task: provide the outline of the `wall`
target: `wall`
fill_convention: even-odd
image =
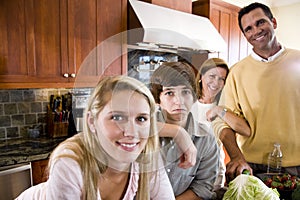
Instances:
[[[272,10],[275,17],[277,19],[278,27],[276,30],[278,41],[284,45],[286,47],[298,49],[300,50],[300,45],[299,34],[300,28],[299,24],[300,14],[299,9],[300,11],[300,3],[295,3],[297,4],[286,5],[288,6],[273,7]]]
[[[0,139],[6,139],[22,137],[28,137],[27,130],[29,128],[33,128],[34,126],[41,125],[41,135],[46,135],[46,127],[47,107],[51,94],[57,95],[64,94],[71,91],[66,89],[18,89],[14,90],[0,90]]]
[[[28,128],[34,128],[38,126],[40,131],[40,136],[48,136],[47,128],[47,107],[49,104],[50,99],[50,95],[59,96],[64,95],[68,93],[75,94],[84,92],[89,94],[94,88],[60,88],[58,89],[50,88],[48,89],[20,89],[4,90],[0,90],[0,140],[17,138],[21,138],[30,137],[28,133]]]

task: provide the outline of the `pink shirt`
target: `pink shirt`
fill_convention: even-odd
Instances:
[[[76,161],[70,158],[60,158],[54,165],[51,170],[49,178],[46,182],[39,184],[28,189],[23,192],[16,200],[30,200],[28,199],[36,200],[44,199],[51,200],[58,200],[56,199],[65,200],[69,199],[76,200],[82,200],[83,180],[82,172],[80,167]],[[154,175],[151,180],[150,187],[150,198],[154,200],[170,200],[175,199],[172,188],[167,175],[163,167],[161,167],[160,170],[153,174],[157,174],[157,180]],[[132,165],[128,187],[123,199],[124,200],[132,200],[137,192],[138,187],[139,171],[139,167],[138,163],[133,163]],[[101,195],[98,189],[97,200],[101,200]]]

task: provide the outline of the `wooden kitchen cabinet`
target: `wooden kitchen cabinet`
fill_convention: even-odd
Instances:
[[[96,46],[109,37],[126,30],[126,17],[127,1],[121,0],[121,4],[115,4],[108,0],[53,0],[49,1],[45,0],[4,0],[0,2],[0,39],[2,43],[0,47],[0,88],[17,88],[72,87],[81,65],[86,57]],[[123,74],[126,66],[122,67],[126,62],[126,56],[122,58],[122,44],[114,44],[113,48],[109,49],[108,53],[118,55],[104,74]],[[89,79],[86,80],[98,79],[103,72],[101,62],[102,56],[90,62],[91,67],[87,72]]]
[[[32,171],[32,175],[33,185],[36,185],[43,182],[47,181],[48,177],[48,163],[49,159],[44,159],[46,160],[40,160],[31,162]]]
[[[10,79],[22,77],[22,78],[27,76],[29,70],[27,64],[26,51],[27,51],[26,47],[25,32],[26,32],[25,25],[25,11],[24,13],[25,1],[0,1],[0,39],[1,43],[0,48],[0,81],[3,82]],[[12,77],[13,74],[16,77]]]
[[[150,3],[164,7],[165,7],[176,10],[184,12],[191,13],[192,11],[192,1],[190,0],[157,0],[140,0],[142,1]]]
[[[123,56],[122,43],[124,41],[118,40],[121,32],[127,30],[127,0],[122,0],[118,3],[114,3],[109,0],[69,0],[67,21],[69,26],[67,38],[68,38],[69,61],[69,66],[74,68],[79,76],[76,81],[90,82],[87,86],[92,86],[97,83],[100,76],[103,75],[109,75],[124,74],[127,70],[127,56]],[[117,38],[117,40],[112,39],[110,40],[111,37]],[[108,40],[112,42],[107,42]]]
[[[60,0],[55,0],[51,1],[43,0],[15,0],[13,1],[6,0],[1,1],[0,22],[1,23],[0,36],[2,43],[0,50],[0,59],[2,60],[0,64],[0,78],[1,86],[11,85],[10,84],[21,87],[24,86],[37,83],[42,84],[47,82],[51,82],[55,83],[60,82],[67,82],[65,78],[61,75],[63,68],[68,63],[63,63],[60,35],[61,30],[60,23],[60,13],[62,12],[60,6]]]
[[[231,66],[243,58],[247,56],[250,52],[251,47],[248,44],[245,38],[241,32],[238,25],[238,13],[240,8],[234,5],[224,2],[220,0],[199,0],[193,2],[192,13],[198,15],[206,17],[210,19],[210,20],[219,32],[227,44],[227,51],[225,52],[219,53],[214,56],[219,57],[228,62],[229,66]]]

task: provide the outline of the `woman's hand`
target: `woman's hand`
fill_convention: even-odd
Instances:
[[[214,107],[207,111],[206,115],[207,121],[211,121],[210,122],[214,120],[218,115],[218,113],[222,111],[222,108],[218,106],[214,106]]]
[[[225,122],[236,132],[243,136],[249,137],[251,134],[251,130],[249,125],[245,119],[241,117],[238,116],[228,109],[229,110],[224,111],[224,107],[220,106],[214,106],[214,107],[207,111],[206,116],[208,121],[212,121],[216,119],[218,116]]]

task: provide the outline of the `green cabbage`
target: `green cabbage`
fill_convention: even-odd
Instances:
[[[225,193],[223,197],[223,200],[248,200],[252,199],[263,200],[279,200],[279,194],[277,190],[276,189],[272,189],[268,187],[258,178],[254,176],[242,174],[238,176],[228,184],[228,189]]]
[[[297,184],[296,189],[293,191],[292,196],[292,200],[299,200],[300,198],[300,184]]]

